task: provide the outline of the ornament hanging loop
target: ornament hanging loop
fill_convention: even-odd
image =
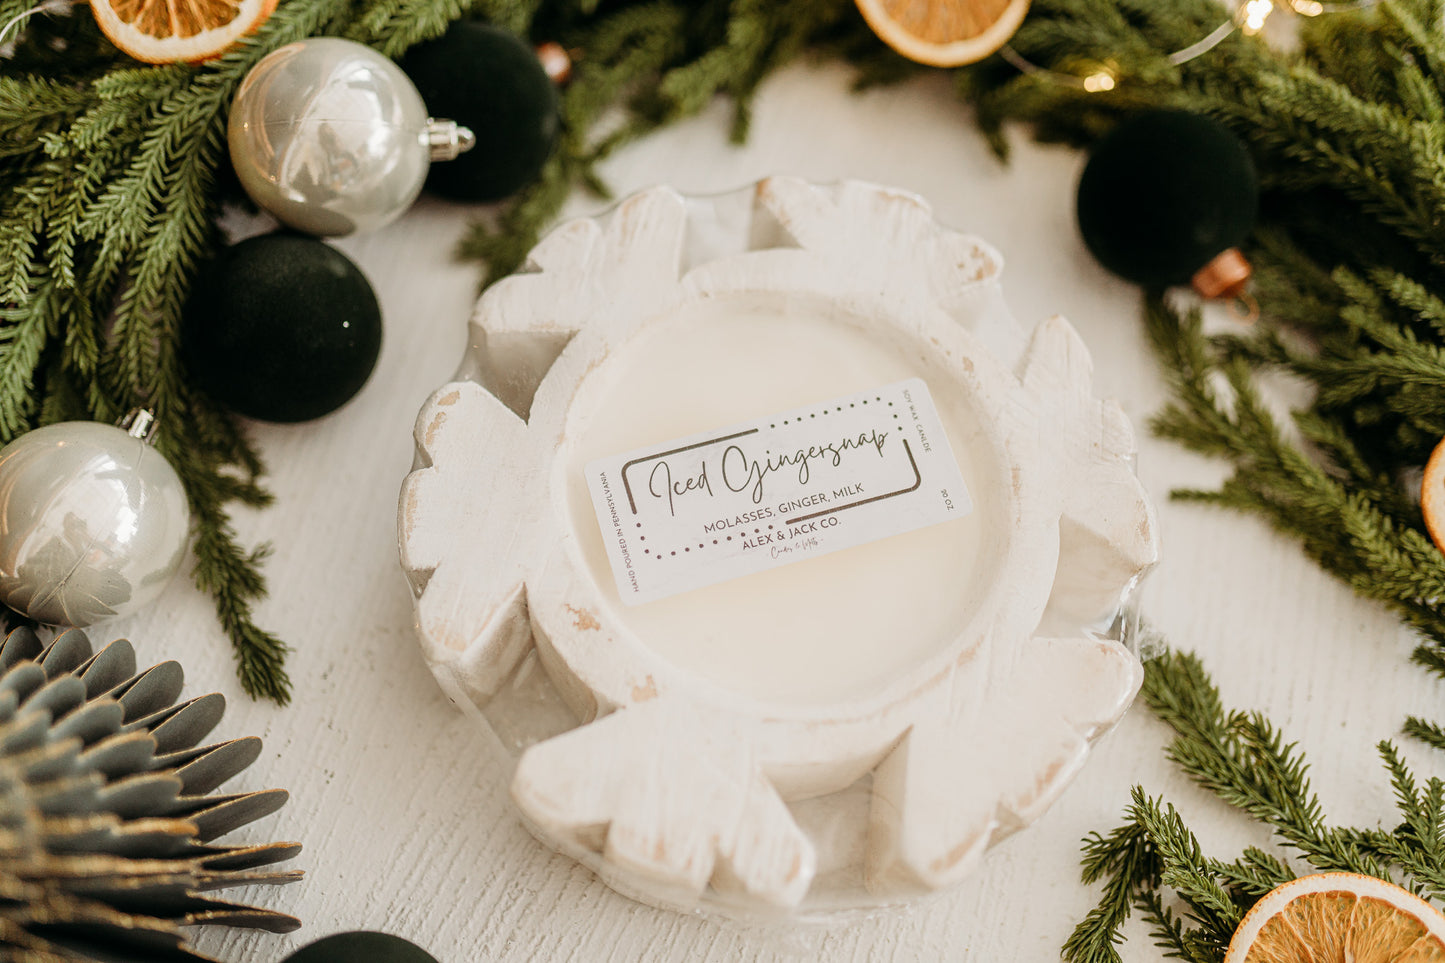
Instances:
[[[1229,313],[1236,320],[1244,324],[1252,324],[1257,321],[1260,316],[1260,308],[1258,302],[1249,291],[1240,291],[1229,300]]]
[[[429,118],[427,120],[423,138],[429,149],[431,162],[450,161],[471,150],[476,145],[476,137],[471,129],[448,119]]]

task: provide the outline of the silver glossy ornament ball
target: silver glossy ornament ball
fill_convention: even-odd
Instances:
[[[172,466],[145,441],[150,414],[142,412],[130,430],[95,422],[64,422],[25,433],[0,450],[0,601],[39,622],[81,626],[133,611],[157,597],[180,565],[188,542],[189,512],[184,487]]]
[[[240,182],[253,200],[289,226],[314,235],[335,236],[378,228],[404,213],[420,193],[432,159],[445,159],[471,147],[472,133],[449,122],[432,122],[414,85],[394,62],[367,46],[338,38],[311,38],[281,47],[257,63],[243,80],[233,101],[228,128],[229,151]]]

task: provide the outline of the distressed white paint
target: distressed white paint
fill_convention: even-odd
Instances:
[[[537,834],[624,888],[664,905],[705,905],[731,912],[866,905],[957,883],[994,841],[1036,820],[1082,766],[1090,740],[1122,716],[1142,678],[1137,660],[1117,643],[1090,639],[1082,626],[1099,618],[1158,556],[1152,508],[1132,470],[1133,434],[1116,407],[1093,399],[1089,355],[1069,324],[1056,316],[1023,339],[999,296],[1000,257],[977,239],[941,228],[916,196],[856,182],[824,187],[776,177],[730,195],[688,201],[666,187],[639,193],[601,219],[570,222],[538,246],[528,267],[483,295],[473,319],[479,378],[444,384],[423,407],[414,430],[421,464],[402,487],[399,526],[402,560],[416,590],[419,631],[428,662],[447,688],[507,723],[527,705],[490,706],[532,652],[582,727],[523,749],[511,795]],[[623,437],[651,445],[740,418],[803,405],[912,375],[930,383],[976,504],[968,518],[637,609],[621,607],[582,482],[583,466]],[[817,863],[849,865],[793,817],[784,801],[830,796],[873,774],[873,797],[853,880],[814,887]],[[497,398],[486,348],[495,332],[523,340],[534,329],[549,344],[568,338],[520,416]],[[709,626],[731,616],[741,639],[732,647],[677,631],[681,622]],[[1046,608],[1065,636],[1038,635]],[[876,604],[871,594],[891,584],[898,597]],[[869,620],[870,607],[898,617]]]
[[[1045,963],[1098,896],[1078,880],[1078,843],[1086,831],[1114,826],[1135,782],[1178,803],[1210,853],[1227,858],[1264,839],[1244,820],[1191,788],[1162,758],[1163,729],[1137,706],[1098,746],[1076,781],[1036,824],[988,854],[975,874],[937,897],[830,926],[746,927],[654,909],[617,895],[586,869],[545,849],[511,816],[506,755],[441,692],[417,651],[411,597],[396,558],[396,493],[413,460],[412,424],[427,395],[454,372],[475,298],[476,273],[450,256],[475,210],[428,201],[382,232],[340,243],[368,273],[383,303],[388,331],[374,379],[351,405],[313,425],[255,427],[278,499],[274,508],[237,519],[246,541],[271,540],[279,550],[265,567],[274,592],[257,615],[296,646],[289,663],[299,699],[286,709],[248,701],[235,684],[227,647],[204,598],[180,578],[152,610],[95,631],[133,638],[141,662],[177,658],[187,667],[189,693],[224,690],[230,702],[218,736],[263,735],[266,751],[235,783],[238,790],[285,786],[293,799],[280,813],[237,834],[243,840],[301,839],[306,882],[237,896],[299,915],[307,925],[292,937],[218,932],[204,935],[201,946],[231,963],[277,963],[294,948],[330,932],[359,928],[387,929],[427,946],[445,963],[731,963],[735,961]],[[1008,299],[1017,317],[1031,323],[1064,309],[1092,350],[1096,391],[1117,397],[1138,426],[1167,398],[1142,336],[1136,290],[1106,275],[1082,248],[1073,225],[1074,190],[1082,159],[1070,151],[1016,141],[1009,166],[996,162],[941,78],[853,96],[846,68],[791,69],[765,86],[747,148],[727,145],[728,105],[623,151],[603,171],[621,195],[664,181],[693,195],[726,190],[783,170],[820,182],[849,176],[904,186],[928,198],[942,222],[987,237],[1008,260]],[[1445,689],[1405,660],[1412,643],[1391,617],[1321,574],[1296,548],[1254,520],[1166,499],[1171,487],[1212,485],[1222,470],[1140,430],[1140,474],[1158,506],[1166,558],[1142,588],[1149,613],[1178,645],[1198,650],[1233,705],[1267,711],[1312,757],[1311,781],[1337,823],[1393,826],[1389,785],[1375,767],[1374,741],[1392,736],[1406,712],[1440,718]],[[1158,963],[1144,926],[1131,924],[1124,963]],[[1403,744],[1423,776],[1445,774],[1434,753]],[[593,213],[605,203],[578,194],[571,213]]]

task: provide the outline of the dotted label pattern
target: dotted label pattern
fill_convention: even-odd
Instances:
[[[925,382],[914,379],[599,460],[586,466],[587,482],[622,601],[639,604],[776,566],[793,563],[954,518],[973,508]]]

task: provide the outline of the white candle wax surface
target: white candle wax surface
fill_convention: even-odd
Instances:
[[[568,510],[585,565],[616,621],[671,664],[738,695],[779,706],[812,707],[866,700],[939,653],[961,633],[987,593],[1003,536],[998,461],[960,385],[937,375],[929,346],[900,343],[895,331],[881,332],[820,299],[737,296],[696,302],[645,327],[587,377],[606,380],[599,404],[571,412],[566,433],[574,442],[565,466]],[[582,469],[593,460],[914,377],[922,377],[928,384],[975,507],[965,517],[631,607],[620,602]]]

